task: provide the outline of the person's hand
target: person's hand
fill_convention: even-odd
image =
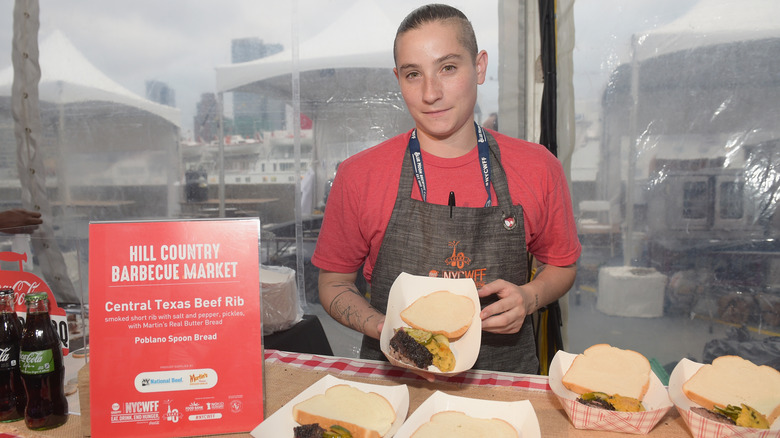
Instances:
[[[34,231],[43,221],[41,218],[41,213],[20,209],[13,209],[0,212],[0,232],[12,234],[28,234]]]
[[[375,339],[381,339],[381,335],[383,328],[385,319],[387,318],[383,317],[377,325],[377,332],[379,336]]]
[[[432,373],[415,368],[407,368],[412,372],[423,378],[429,382],[435,382],[436,375]],[[384,319],[378,324],[377,329],[380,334],[381,334],[383,327],[384,323]]]
[[[483,308],[479,316],[482,320],[482,329],[488,332],[502,334],[511,334],[519,332],[527,315],[532,302],[524,288],[504,280],[499,279],[489,283],[482,287],[478,292],[480,298],[495,294],[499,300]]]

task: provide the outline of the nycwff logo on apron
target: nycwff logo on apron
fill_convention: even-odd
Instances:
[[[440,271],[435,269],[431,269],[428,274],[429,277],[454,278],[470,278],[474,281],[477,288],[484,286],[487,268],[463,269],[472,263],[472,259],[463,252],[458,250],[459,241],[451,241],[447,245],[452,248],[452,252],[444,260],[444,264],[448,267]],[[454,269],[446,269],[448,268],[456,268]]]

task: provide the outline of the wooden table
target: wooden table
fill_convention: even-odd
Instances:
[[[409,416],[436,390],[454,395],[479,399],[508,401],[529,400],[538,419],[542,437],[588,437],[626,437],[631,435],[623,433],[577,429],[573,427],[561,404],[550,389],[545,376],[487,372],[474,370],[430,383],[407,371],[382,362],[266,350],[265,355],[265,417],[272,415],[298,394],[329,373],[341,379],[367,383],[389,385],[406,384],[410,394]],[[28,431],[22,422],[0,423],[0,431],[16,436],[33,437],[81,437],[88,433],[88,373],[85,367],[79,374],[79,386],[82,415],[71,415],[66,425],[49,431],[35,432]],[[691,434],[676,409],[672,408],[647,436],[653,437],[690,438]],[[218,435],[222,437],[250,437],[250,433]]]

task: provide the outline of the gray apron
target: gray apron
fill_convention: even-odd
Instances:
[[[408,147],[403,164],[396,202],[374,267],[370,289],[370,304],[381,312],[386,313],[389,291],[397,276],[403,271],[414,275],[436,276],[459,271],[473,275],[478,288],[496,279],[503,279],[518,285],[526,283],[528,266],[522,206],[512,204],[505,173],[501,165],[499,147],[491,135],[485,131],[489,141],[492,169],[491,179],[499,204],[482,208],[454,207],[450,218],[451,207],[411,199],[414,177]],[[527,316],[519,333],[507,335],[482,332],[482,343],[474,369],[536,374],[539,366],[531,317]],[[380,349],[378,340],[363,336],[360,358],[386,360]],[[498,299],[494,296],[480,299],[482,308]]]

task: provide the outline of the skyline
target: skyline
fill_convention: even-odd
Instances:
[[[259,38],[266,44],[281,44],[288,50],[293,40],[293,4],[267,1],[238,0],[198,2],[195,6],[186,0],[113,2],[109,5],[98,0],[62,3],[54,0],[40,0],[40,42],[56,30],[60,30],[95,67],[123,87],[142,98],[146,98],[145,88],[147,80],[165,83],[176,93],[176,106],[181,112],[181,136],[186,137],[191,130],[197,104],[202,94],[216,91],[215,70],[217,66],[230,64],[230,47],[232,39]],[[356,0],[297,0],[297,41],[301,43],[321,31],[342,11],[351,6]],[[467,1],[450,2],[469,16],[477,32],[480,45],[494,54],[489,71],[497,72],[497,0],[477,6]],[[414,0],[402,0],[393,4],[376,1],[390,22],[397,23],[413,8],[429,2]],[[12,29],[13,2],[3,0],[0,4],[0,28]],[[0,43],[0,71],[11,66],[10,52],[11,32]],[[493,86],[481,87],[481,100],[496,102],[487,106],[497,108],[497,82],[493,73]],[[387,44],[388,49],[392,47],[391,39]]]

